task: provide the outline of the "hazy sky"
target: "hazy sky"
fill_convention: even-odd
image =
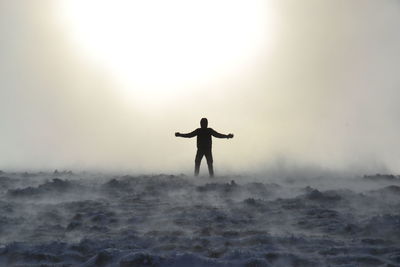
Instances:
[[[217,172],[230,171],[238,172],[284,161],[327,168],[373,171],[400,171],[400,104],[400,0],[299,0],[187,1],[146,1],[151,4],[124,5],[124,1],[78,1],[72,14],[61,10],[66,1],[0,0],[0,169],[43,169],[64,168],[128,170],[142,172],[190,172],[194,164],[195,140],[174,138],[174,131],[187,132],[197,128],[202,117],[208,117],[210,127],[223,133],[235,133],[233,140],[214,139],[214,158]],[[111,2],[121,6],[114,9]]]

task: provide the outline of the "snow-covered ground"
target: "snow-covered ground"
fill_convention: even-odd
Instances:
[[[400,266],[400,178],[395,176],[341,177],[291,177],[276,179],[272,177],[227,176],[215,178],[165,175],[143,176],[122,176],[88,173],[75,174],[66,172],[48,173],[3,173],[0,177],[0,266],[222,266]]]

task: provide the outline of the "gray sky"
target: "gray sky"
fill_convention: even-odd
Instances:
[[[216,69],[213,58],[201,60],[199,49],[185,50],[186,56],[196,61],[207,69],[224,73],[217,79],[206,79],[172,91],[171,83],[162,90],[149,92],[146,86],[132,85],[131,97],[121,96],[121,84],[102,62],[94,62],[78,44],[54,5],[55,1],[0,0],[0,123],[1,127],[0,150],[0,169],[51,169],[55,168],[118,169],[146,172],[191,172],[195,151],[195,140],[174,138],[174,131],[186,132],[198,128],[200,118],[207,117],[212,128],[223,133],[235,133],[234,140],[214,140],[214,156],[217,171],[245,171],[282,161],[333,169],[348,169],[367,172],[382,171],[400,172],[400,153],[398,135],[400,127],[400,33],[400,0],[341,0],[269,1],[267,16],[274,16],[274,23],[270,22],[267,43],[252,47],[250,42],[246,63],[225,57],[227,69],[232,68],[231,72]],[[156,36],[160,42],[153,43],[149,54],[161,51],[152,62],[164,68],[154,72],[154,82],[171,64],[163,55],[168,52],[167,48],[181,45],[165,36]],[[241,14],[228,8],[214,16],[232,24],[222,26],[230,33],[244,33],[255,25],[240,24]],[[208,37],[205,43],[210,50],[215,45],[216,57],[231,47],[218,47],[223,41],[224,33],[209,36],[203,32],[200,24],[199,28],[193,28],[190,33],[191,38]],[[158,26],[169,21],[156,23],[146,31],[151,35]],[[141,71],[140,64],[138,69],[126,69],[134,77]],[[154,87],[163,88],[162,78]],[[188,41],[185,49],[194,44]],[[190,12],[183,5],[182,12]],[[187,78],[198,73],[188,73]],[[108,31],[99,31],[105,36]],[[122,49],[121,53],[131,53]]]

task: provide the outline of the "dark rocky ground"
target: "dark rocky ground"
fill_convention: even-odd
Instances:
[[[214,179],[167,175],[143,176],[118,176],[99,174],[62,172],[48,173],[8,173],[2,172],[0,178],[0,266],[7,266],[337,266],[400,266],[400,179],[396,176],[379,175],[359,177],[292,177],[276,179],[269,177],[227,176]]]

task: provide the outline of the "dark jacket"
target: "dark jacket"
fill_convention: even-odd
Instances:
[[[203,150],[207,150],[212,148],[212,136],[213,136],[217,138],[228,138],[228,135],[225,135],[217,132],[211,128],[197,128],[197,129],[189,133],[185,134],[180,134],[181,137],[190,138],[196,136],[197,136],[197,148]]]

